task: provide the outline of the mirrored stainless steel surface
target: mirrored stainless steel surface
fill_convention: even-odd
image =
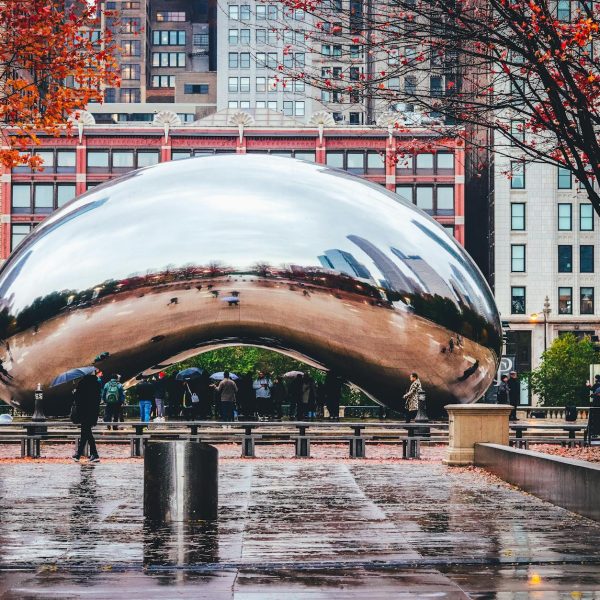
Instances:
[[[450,402],[473,402],[484,393],[496,371],[500,349],[500,324],[493,297],[481,274],[463,249],[431,217],[382,187],[340,171],[296,160],[262,155],[226,155],[168,162],[135,172],[89,191],[49,217],[16,249],[0,272],[0,319],[1,339],[0,398],[31,412],[37,382],[45,387],[46,414],[66,414],[71,403],[68,386],[47,389],[58,373],[95,362],[105,372],[119,372],[126,379],[173,356],[200,353],[217,346],[242,343],[264,346],[301,356],[338,372],[383,404],[400,408],[411,370],[420,373],[431,412]]]

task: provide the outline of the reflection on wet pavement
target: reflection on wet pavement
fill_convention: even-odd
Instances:
[[[435,597],[449,599],[600,598],[600,524],[576,516],[523,493],[476,470],[452,470],[436,462],[424,463],[268,460],[255,461],[227,460],[220,465],[220,509],[218,522],[154,527],[142,519],[142,463],[136,462],[102,463],[98,465],[47,463],[6,463],[0,472],[0,598],[69,598],[84,595],[93,598],[138,598],[179,597],[246,600],[367,598],[372,599]]]

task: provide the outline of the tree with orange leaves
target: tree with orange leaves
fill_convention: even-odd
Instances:
[[[397,115],[397,126],[408,129],[418,123],[449,134],[465,132],[471,146],[479,144],[511,160],[547,162],[571,171],[587,194],[596,212],[600,215],[600,4],[591,0],[381,0],[279,0],[291,11],[305,10],[309,15],[295,37],[285,30],[282,36],[295,40],[294,53],[300,40],[313,59],[309,66],[290,67],[285,57],[278,74],[279,80],[300,79],[322,92],[326,100],[365,108],[368,123],[387,110]],[[420,114],[409,112],[415,106]]]
[[[23,148],[38,143],[38,134],[56,135],[69,130],[68,117],[85,107],[90,101],[102,102],[103,87],[118,85],[118,73],[113,55],[114,48],[110,30],[100,31],[99,0],[0,0],[0,126],[2,130],[2,147],[0,151],[0,161],[9,168],[21,164],[27,164],[34,168],[41,166],[38,157],[20,153]]]

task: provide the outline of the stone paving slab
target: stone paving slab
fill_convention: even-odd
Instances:
[[[142,512],[143,470],[141,461],[106,461],[99,464],[24,461],[0,463],[0,598],[208,598],[216,600],[287,600],[425,598],[457,599],[600,598],[600,524],[548,504],[475,469],[451,469],[437,461],[230,459],[220,461],[220,515],[217,524],[152,528],[144,524]]]

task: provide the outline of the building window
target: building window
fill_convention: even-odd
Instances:
[[[54,186],[52,183],[48,184],[34,184],[33,189],[33,193],[34,213],[41,214],[48,214],[53,211],[54,201]]]
[[[57,202],[56,202],[58,209],[71,200],[76,197],[76,188],[75,184],[65,184],[61,183],[57,185],[57,190],[56,194]]]
[[[185,57],[186,56],[184,52],[159,52],[155,53],[152,53],[152,67],[178,67],[183,68],[186,66]]]
[[[186,32],[184,31],[172,30],[174,31],[166,30],[153,30],[153,45],[162,46],[167,46],[186,45]]]
[[[570,170],[563,167],[558,167],[558,189],[572,189],[572,174]]]
[[[518,231],[524,231],[526,227],[525,222],[525,203],[511,203],[511,230]]]
[[[229,29],[228,36],[228,40],[230,45],[237,45],[239,42],[239,30],[237,29]]]
[[[266,19],[266,5],[257,5],[256,8],[256,19],[258,20],[262,20]]]
[[[228,55],[228,67],[231,69],[237,69],[239,64],[239,54],[236,52],[230,52]]]
[[[416,205],[427,213],[432,214],[433,210],[433,186],[416,186]]]
[[[511,189],[525,189],[525,167],[523,161],[511,161]]]
[[[156,11],[156,22],[186,22],[186,15],[185,11]]]
[[[209,92],[209,84],[184,84],[184,94],[192,94],[207,95]]]
[[[141,99],[141,94],[140,89],[136,88],[121,88],[120,93],[120,98],[123,103],[140,103]]]
[[[229,5],[228,10],[228,15],[230,19],[238,20],[239,18],[239,6],[235,5]]]
[[[257,77],[256,80],[256,92],[266,92],[266,78],[264,77]]]
[[[159,153],[156,149],[156,151],[139,151],[137,155],[137,167],[139,168],[154,165],[159,163]]]
[[[344,151],[331,151],[326,153],[326,165],[335,168],[344,169],[345,166],[344,161]]]
[[[11,230],[11,251],[15,249],[32,230],[32,224],[13,224]]]
[[[112,165],[113,169],[130,169],[134,168],[134,154],[133,150],[116,150],[112,152]]]
[[[511,245],[511,272],[525,272],[525,263],[526,265],[525,256],[525,245],[520,244],[518,245]]]
[[[240,77],[239,80],[239,91],[242,92],[250,92],[250,78],[248,77]]]
[[[242,52],[244,53],[240,53],[239,58],[239,68],[244,69],[249,69],[250,67],[250,53]]]
[[[141,52],[141,45],[140,40],[125,40],[121,42],[121,56],[130,56],[139,57]]]
[[[581,204],[579,208],[580,210],[580,231],[593,231],[594,227],[594,215],[593,208],[591,204]]]
[[[397,185],[395,189],[395,193],[407,200],[411,203],[414,203],[414,190],[413,186],[409,185]]]
[[[572,204],[564,204],[560,203],[562,204],[558,204],[558,230],[564,231],[568,231],[572,230]]]
[[[572,256],[572,245],[558,245],[558,273],[570,273],[573,271]]]
[[[294,156],[294,158],[308,162],[316,162],[316,153],[313,151],[295,151]]]
[[[449,152],[437,152],[437,168],[439,174],[441,172],[448,173],[454,172],[454,154]]]
[[[526,314],[526,287],[511,287],[511,314]]]
[[[370,174],[385,174],[385,160],[384,153],[373,151],[369,151],[367,154],[367,169]]]
[[[594,273],[594,245],[580,245],[580,273]]]
[[[231,92],[237,92],[238,90],[238,78],[236,77],[229,77],[228,80],[228,91]]]
[[[267,8],[267,18],[269,19],[276,20],[278,17],[278,6],[274,4],[269,4]]]
[[[305,114],[305,102],[303,101],[296,101],[295,104],[295,116],[304,116]]]
[[[571,9],[570,5],[572,0],[557,0],[557,18],[559,21],[568,22],[571,20]]]
[[[228,101],[228,108],[233,109],[239,108],[238,107],[238,101],[230,101],[232,100]]]
[[[121,68],[121,76],[122,80],[140,80],[140,64],[123,64]]]
[[[437,197],[436,214],[442,216],[450,216],[454,214],[454,186],[437,186]]]
[[[194,33],[193,36],[193,45],[199,47],[205,47],[209,46],[209,34],[205,33]]]
[[[283,111],[284,115],[289,116],[293,116],[293,101],[284,101],[283,104]]]
[[[585,314],[594,314],[594,287],[581,287],[580,290],[580,314],[584,315]]]
[[[524,143],[525,131],[525,125],[524,120],[518,119],[513,119],[510,123],[510,131],[511,137],[510,139],[511,145],[516,145],[517,141],[518,142]]]
[[[278,61],[276,52],[271,52],[267,53],[267,59],[266,66],[270,69],[276,69]]]
[[[240,32],[240,43],[243,44],[250,44],[250,29],[241,29]]]
[[[89,150],[87,153],[87,165],[88,171],[94,172],[95,171],[107,171],[109,168],[109,150]]]
[[[31,213],[31,186],[28,184],[13,184],[12,189],[11,212],[15,214],[27,214]]]
[[[256,32],[256,42],[259,43],[266,43],[266,29],[257,29]]]
[[[559,314],[572,314],[572,287],[558,287],[558,310]]]
[[[364,163],[364,153],[362,152],[349,151],[347,154],[347,170],[352,173],[357,174],[362,174],[365,172]]]
[[[76,169],[76,152],[71,150],[58,150],[57,153],[57,169],[56,169],[58,173],[74,173]]]
[[[135,17],[121,17],[121,33],[135,34],[140,31],[141,23],[139,18]]]
[[[403,174],[408,174],[413,172],[413,156],[409,154],[404,154],[400,153],[397,158],[396,170],[401,172]]]
[[[278,105],[277,101],[268,101],[267,104],[267,108],[270,110],[277,111],[278,109]]]
[[[240,19],[246,21],[250,19],[250,5],[241,5],[240,8]]]
[[[169,75],[152,75],[152,88],[175,88],[175,76]]]
[[[432,172],[434,167],[434,155],[430,153],[420,153],[422,154],[417,154],[416,159],[416,163],[417,173],[420,171],[425,171]]]

